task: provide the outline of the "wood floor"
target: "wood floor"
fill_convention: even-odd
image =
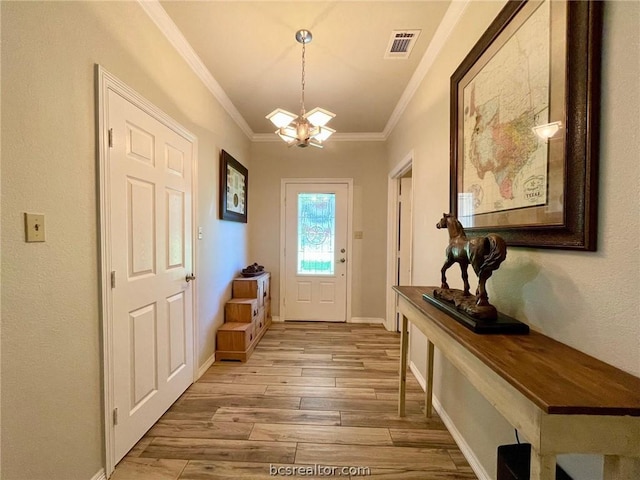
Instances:
[[[111,480],[211,480],[236,479],[259,480],[281,477],[310,479],[329,478],[392,480],[470,480],[476,477],[441,421],[436,418],[426,421],[423,415],[424,393],[412,374],[407,375],[407,418],[397,417],[399,334],[387,332],[381,325],[313,323],[274,323],[246,363],[218,362],[190,387],[117,466]],[[297,475],[284,475],[295,466],[308,469]]]

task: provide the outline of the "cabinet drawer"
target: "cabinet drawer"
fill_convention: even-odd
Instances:
[[[255,337],[254,324],[252,323],[246,323],[230,322],[222,325],[217,332],[217,350],[224,351],[237,351],[239,352],[247,350]]]
[[[270,298],[271,297],[270,292],[270,276],[265,276],[262,281],[262,291],[263,301],[266,303]]]
[[[256,299],[248,298],[235,298],[228,301],[225,306],[225,322],[240,322],[251,323],[258,314],[258,304]]]
[[[266,319],[265,314],[265,308],[261,307],[258,312],[258,314],[255,319],[255,325],[256,333],[263,329],[264,328]]]
[[[272,315],[271,310],[271,303],[270,299],[269,299],[265,301],[264,310],[265,321],[266,323],[267,319],[271,319]]]

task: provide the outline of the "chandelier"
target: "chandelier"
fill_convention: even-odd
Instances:
[[[312,41],[312,33],[307,30],[298,30],[295,36],[296,40],[302,44],[302,65],[300,114],[296,115],[285,110],[278,108],[266,116],[278,129],[274,132],[290,146],[295,145],[302,147],[306,147],[310,145],[321,148],[324,141],[336,131],[325,126],[336,114],[318,107],[308,112],[305,111],[304,101],[305,87],[305,46]]]

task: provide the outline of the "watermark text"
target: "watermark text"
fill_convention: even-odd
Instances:
[[[371,471],[370,467],[364,466],[336,466],[315,464],[313,465],[276,465],[270,464],[269,469],[270,476],[297,476],[302,477],[306,476],[311,477],[328,477],[371,476]]]

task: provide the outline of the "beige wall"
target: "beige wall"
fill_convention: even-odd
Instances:
[[[262,264],[273,273],[272,292],[274,314],[279,315],[280,259],[279,255],[281,178],[352,178],[354,182],[354,202],[353,231],[363,231],[363,239],[353,239],[353,250],[348,258],[352,263],[352,317],[385,318],[386,224],[387,209],[386,204],[386,153],[382,142],[345,142],[333,141],[327,143],[324,149],[288,147],[283,142],[273,143],[254,143],[251,150],[252,165],[249,173],[250,235],[250,248],[251,260]]]
[[[511,248],[506,261],[490,281],[488,288],[493,303],[502,311],[528,323],[546,334],[635,375],[640,375],[640,333],[639,310],[640,261],[638,235],[640,231],[639,184],[640,119],[638,113],[640,103],[639,5],[635,2],[608,2],[605,9],[600,158],[598,252],[588,252]],[[449,210],[449,77],[502,6],[502,2],[476,2],[469,6],[389,140],[389,170],[412,149],[416,151],[413,172],[414,186],[414,224],[414,245],[423,247],[414,249],[414,285],[439,284],[439,272],[448,237],[433,227],[443,212]],[[443,358],[437,358],[436,394],[486,472],[495,477],[496,445],[514,442],[513,429]],[[589,480],[601,477],[600,458],[574,456],[561,459],[576,479]],[[424,375],[424,341],[412,341],[413,360]],[[462,286],[455,267],[448,276]]]
[[[204,239],[198,242],[199,258],[196,271],[199,296],[200,364],[213,354],[215,329],[222,320],[222,305],[230,295],[229,282],[247,261],[247,225],[217,221],[218,152],[222,147],[248,166],[249,141],[135,2],[1,2],[2,14],[2,290],[2,473],[4,479],[91,479],[103,465],[103,443],[101,401],[101,329],[99,301],[95,123],[94,64],[99,63],[195,134],[199,142],[198,224],[204,228]],[[47,243],[25,244],[22,212],[45,213]]]

